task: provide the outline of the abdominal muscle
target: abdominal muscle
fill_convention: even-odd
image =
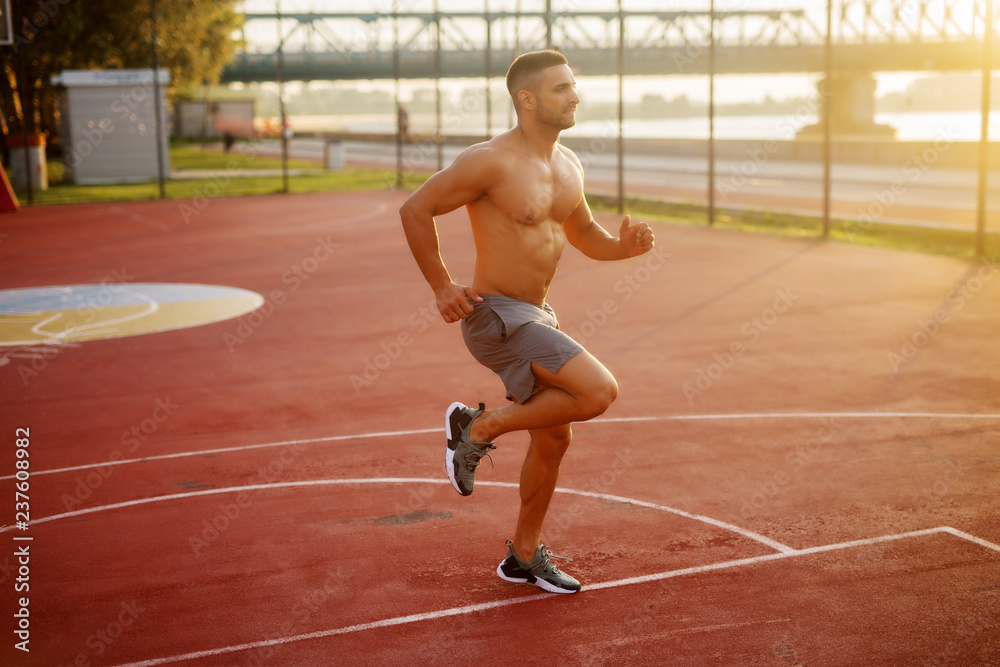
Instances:
[[[472,288],[479,294],[500,294],[538,305],[543,304],[555,273],[565,240],[561,224],[549,218],[527,224],[514,222],[492,203],[482,200],[468,207],[477,250],[474,278]]]

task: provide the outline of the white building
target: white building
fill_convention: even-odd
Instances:
[[[52,78],[52,83],[64,87],[61,99],[62,131],[66,180],[79,184],[101,184],[155,181],[159,175],[157,160],[157,134],[162,147],[163,172],[166,177],[170,170],[168,134],[165,127],[157,131],[152,69],[91,71],[68,70]],[[170,82],[169,70],[158,69],[158,79],[161,89],[161,118],[164,126],[168,123],[163,88]]]

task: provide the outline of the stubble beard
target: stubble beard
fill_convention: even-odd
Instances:
[[[565,113],[574,107],[561,107],[557,112],[551,109],[543,106],[539,106],[536,112],[536,117],[538,121],[544,124],[549,125],[561,131],[567,129],[572,128],[575,124],[575,117],[565,115]]]

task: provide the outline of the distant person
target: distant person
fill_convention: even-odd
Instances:
[[[446,323],[462,322],[463,338],[475,359],[498,374],[512,403],[494,410],[472,409],[457,401],[446,408],[446,467],[453,486],[463,497],[473,492],[474,475],[482,457],[495,449],[494,438],[509,432],[527,430],[531,439],[520,477],[520,510],[514,534],[496,574],[507,581],[532,583],[552,593],[576,593],[582,585],[550,562],[550,547],[540,543],[542,525],[557,482],[560,463],[572,439],[571,422],[590,420],[605,412],[618,395],[618,384],[610,372],[578,343],[561,331],[546,296],[566,240],[592,259],[615,260],[639,256],[653,248],[655,238],[646,223],[634,225],[626,215],[615,238],[594,221],[584,196],[583,169],[575,153],[557,142],[561,131],[574,126],[578,98],[575,79],[564,55],[548,50],[522,54],[510,66],[505,80],[517,114],[517,126],[488,141],[471,146],[412,194],[399,211],[410,250],[436,297],[437,306]],[[440,255],[435,217],[463,206],[468,210],[476,248],[476,263],[471,287],[454,283]]]
[[[401,141],[405,142],[409,140],[409,117],[405,106],[399,104],[398,111],[398,116],[397,120],[399,137],[400,137]]]
[[[230,152],[235,143],[236,139],[232,132],[226,131],[223,134],[224,149],[226,153]]]

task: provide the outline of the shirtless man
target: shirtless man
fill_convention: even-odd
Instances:
[[[626,215],[616,239],[595,222],[584,196],[582,165],[574,153],[557,142],[561,131],[574,126],[578,98],[574,76],[564,56],[554,50],[523,54],[512,63],[505,79],[519,120],[515,128],[463,151],[449,167],[435,174],[405,201],[399,212],[412,255],[436,296],[436,303],[446,323],[462,322],[463,337],[474,357],[501,377],[512,403],[495,410],[474,410],[455,402],[446,411],[446,465],[451,482],[461,495],[472,494],[475,469],[500,435],[527,429],[531,439],[520,477],[520,510],[514,537],[496,573],[504,580],[533,583],[550,592],[576,593],[581,584],[550,563],[551,550],[540,543],[541,527],[556,485],[560,463],[570,443],[572,422],[589,420],[605,412],[618,395],[618,385],[609,370],[559,328],[555,315],[545,300],[566,240],[593,260],[616,260],[638,256],[653,248],[654,236],[645,222],[634,226]],[[466,206],[476,245],[476,263],[471,287],[453,282],[442,260],[434,217]]]

